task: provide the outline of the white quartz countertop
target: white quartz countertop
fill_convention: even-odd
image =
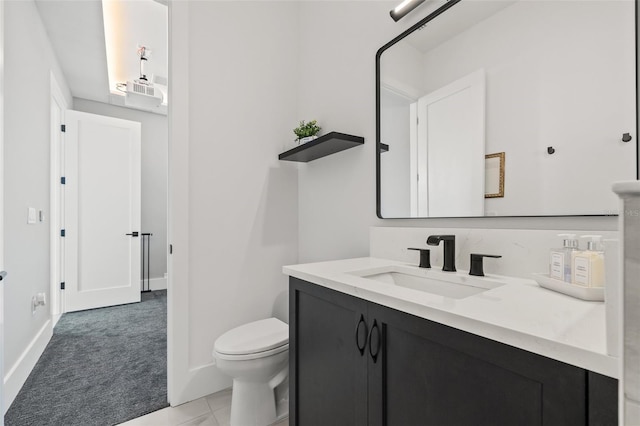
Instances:
[[[534,280],[503,277],[487,274],[487,278],[504,279],[507,284],[461,299],[455,299],[379,282],[355,275],[360,271],[397,265],[418,269],[417,266],[390,260],[374,258],[358,258],[317,263],[283,266],[283,272],[288,275],[404,312],[551,358],[614,378],[619,378],[619,359],[607,355],[606,340],[605,303],[584,301],[539,287]]]

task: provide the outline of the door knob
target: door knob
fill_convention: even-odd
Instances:
[[[131,233],[127,233],[126,235],[128,236],[137,237],[139,236],[139,232],[133,232]]]

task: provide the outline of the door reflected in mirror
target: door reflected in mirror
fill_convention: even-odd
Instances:
[[[581,0],[569,1],[494,1],[452,0],[380,50],[377,57],[378,141],[378,215],[383,218],[430,217],[597,215],[617,214],[618,200],[611,190],[612,182],[636,179],[637,157],[635,34],[635,4],[632,0],[616,1]],[[484,157],[493,153],[504,153],[497,169]],[[631,141],[623,141],[625,132],[630,134]]]

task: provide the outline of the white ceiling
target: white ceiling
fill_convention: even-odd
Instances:
[[[407,42],[420,52],[425,53],[482,21],[497,13],[501,10],[514,4],[520,0],[467,0],[459,3],[453,6],[452,9],[432,20],[406,38]],[[443,0],[438,2],[444,4]]]
[[[57,56],[73,96],[105,103],[114,103],[110,94],[102,0],[36,0],[36,4],[54,51]],[[108,0],[115,8],[116,41],[110,49],[115,53],[116,68],[113,76],[114,82],[125,82],[139,77],[139,59],[137,51],[139,45],[147,46],[152,52],[145,66],[145,72],[149,78],[153,74],[166,77],[168,73],[167,50],[167,6],[152,0]]]

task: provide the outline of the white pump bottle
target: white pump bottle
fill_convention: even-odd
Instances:
[[[581,237],[587,239],[587,249],[583,251],[576,251],[572,253],[572,267],[573,271],[571,283],[588,287],[603,287],[605,283],[605,263],[604,252],[602,246],[602,237],[599,235],[585,235]]]

